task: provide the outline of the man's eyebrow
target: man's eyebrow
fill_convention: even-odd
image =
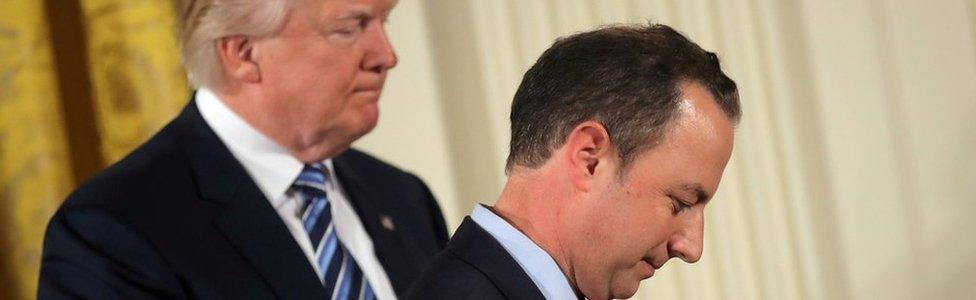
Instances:
[[[681,189],[693,193],[697,198],[696,204],[697,203],[707,204],[711,199],[712,195],[708,194],[702,187],[699,183],[691,183],[689,184],[684,184],[680,186]]]
[[[348,20],[352,19],[355,20],[368,19],[373,17],[373,11],[368,7],[357,7],[349,10],[340,15],[335,19],[342,20]]]

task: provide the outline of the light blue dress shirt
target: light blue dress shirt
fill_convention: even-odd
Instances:
[[[517,262],[548,300],[556,300],[577,299],[576,293],[572,289],[566,277],[551,256],[516,228],[487,208],[480,204],[475,207],[470,217],[481,227],[494,237]]]

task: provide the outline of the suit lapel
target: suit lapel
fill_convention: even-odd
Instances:
[[[466,217],[449,243],[447,249],[485,274],[508,299],[545,299],[540,290],[516,261],[501,245],[497,240],[473,221],[470,217]]]
[[[327,295],[313,268],[285,225],[245,170],[205,122],[196,107],[195,101],[191,101],[178,118],[177,122],[187,134],[184,138],[184,147],[201,195],[205,199],[223,204],[225,211],[214,220],[216,225],[255,268],[272,288],[276,295],[283,299],[326,299]]]
[[[215,219],[217,225],[240,251],[256,268],[282,299],[327,299],[328,297],[318,277],[303,252],[298,246],[281,220],[261,194],[241,188],[235,197],[240,203],[228,207],[224,214]]]
[[[410,241],[399,234],[395,227],[396,221],[395,214],[386,210],[386,206],[382,205],[384,200],[371,191],[366,179],[345,157],[341,155],[334,160],[335,170],[342,186],[371,239],[374,246],[374,252],[387,275],[397,295],[403,295],[409,287],[407,284],[413,281],[421,269],[418,263],[423,256],[418,256],[417,249]],[[386,227],[382,224],[387,221]],[[385,221],[380,219],[385,217]]]

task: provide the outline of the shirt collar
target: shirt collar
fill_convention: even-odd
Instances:
[[[258,131],[228,107],[210,89],[202,88],[195,93],[196,104],[203,118],[236,158],[243,166],[265,196],[276,209],[287,200],[285,194],[302,170],[305,164],[293,156],[289,151]],[[330,177],[334,178],[333,164],[330,158],[322,162],[327,166]]]
[[[547,299],[577,299],[577,296],[569,284],[568,280],[551,256],[520,231],[490,210],[479,203],[472,212],[471,217],[475,222],[493,236],[518,263]]]

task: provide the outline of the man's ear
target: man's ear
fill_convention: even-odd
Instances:
[[[240,83],[257,83],[261,79],[259,67],[253,56],[253,50],[254,42],[251,37],[243,36],[232,36],[221,38],[217,42],[217,52],[226,75],[235,82]]]
[[[613,171],[608,169],[610,163],[615,154],[613,150],[608,132],[602,124],[594,121],[586,121],[576,126],[567,137],[565,147],[570,178],[574,186],[579,190],[587,192],[592,188],[595,180],[606,172]]]

